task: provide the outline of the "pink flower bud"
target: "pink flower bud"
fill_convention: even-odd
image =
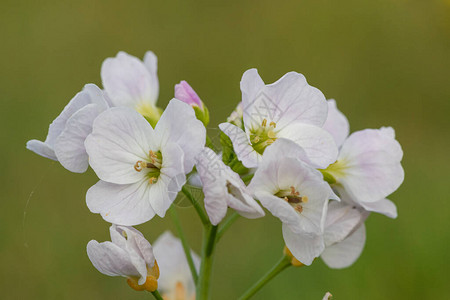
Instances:
[[[181,81],[180,83],[175,85],[175,98],[184,102],[192,106],[197,106],[201,108],[203,108],[203,104],[201,100],[197,94],[191,86],[185,81]]]

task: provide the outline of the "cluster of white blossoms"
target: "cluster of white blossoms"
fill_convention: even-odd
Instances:
[[[237,215],[225,219],[229,208],[245,218],[253,219],[265,216],[264,208],[281,221],[287,261],[294,266],[309,265],[319,256],[330,268],[343,268],[352,265],[362,252],[366,237],[364,222],[371,212],[383,214],[391,218],[397,218],[396,205],[386,198],[398,188],[405,177],[401,162],[403,153],[392,128],[368,129],[349,134],[349,121],[338,109],[334,100],[327,100],[320,90],[309,85],[303,75],[291,71],[274,83],[266,85],[255,69],[246,70],[241,81],[242,100],[226,121],[221,125],[220,151],[207,135],[205,126],[209,124],[209,112],[202,100],[186,81],[175,85],[175,96],[164,110],[157,106],[159,91],[156,56],[149,51],[142,61],[121,51],[116,57],[105,59],[101,69],[103,89],[89,83],[70,102],[51,124],[45,141],[30,140],[26,147],[40,155],[60,162],[63,167],[72,172],[83,173],[90,165],[100,180],[87,191],[86,200],[88,208],[111,224],[111,242],[89,241],[86,251],[94,266],[105,275],[126,277],[129,285],[136,290],[146,290],[166,299],[206,299],[210,257],[215,244]],[[164,218],[180,191],[192,202],[209,234],[200,258],[191,251],[179,229],[180,241],[167,231],[152,246],[140,232],[132,227],[149,221],[157,215]],[[204,209],[191,193],[194,184],[203,191]],[[249,298],[257,289],[248,293]]]

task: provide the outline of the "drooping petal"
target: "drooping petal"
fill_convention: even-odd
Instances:
[[[294,256],[296,258],[302,263],[306,265],[311,265],[314,259],[320,255],[324,249],[324,244],[323,239],[321,235],[309,235],[296,233],[292,231],[288,225],[283,223],[282,229],[283,235],[284,240],[288,248]]]
[[[160,277],[158,281],[158,288],[163,293],[170,293],[175,287],[178,282],[181,282],[187,289],[188,295],[189,295],[195,292],[195,287],[181,242],[178,238],[174,237],[170,231],[165,231],[153,244],[153,251],[159,266],[160,272]],[[195,266],[198,272],[200,265],[200,259],[198,255],[191,250],[191,254]]]
[[[99,115],[94,122],[92,133],[88,137],[85,142],[86,150],[90,159],[90,164],[100,179],[111,183],[124,184],[136,182],[145,177],[147,170],[145,169],[140,172],[136,171],[134,167],[137,161],[148,161],[149,153],[150,150],[156,151],[159,150],[158,143],[152,127],[140,114],[133,110],[128,108],[112,108]]]
[[[69,118],[80,109],[89,104],[93,102],[90,95],[91,85],[86,85],[83,91],[76,94],[65,107],[58,117],[50,124],[48,133],[45,141],[43,142],[36,140],[31,140],[27,142],[27,149],[31,150],[37,154],[50,159],[54,160],[58,160],[56,155],[54,152],[54,145],[56,140],[63,131]]]
[[[116,184],[100,181],[89,189],[86,196],[87,207],[94,213],[100,213],[105,220],[111,223],[129,226],[141,224],[153,218],[155,214],[148,197],[150,188],[148,180],[144,178],[143,180],[132,184]]]
[[[394,219],[398,217],[397,209],[396,205],[391,201],[387,199],[383,199],[375,202],[361,202],[360,204],[365,210],[382,214],[390,218]]]
[[[324,233],[324,241],[326,246],[330,246],[333,244],[340,242],[350,235],[361,223],[363,217],[359,210],[355,208],[351,205],[346,204],[335,201],[331,201],[328,206],[328,212],[327,212],[325,228]]]
[[[155,127],[155,131],[159,136],[161,145],[168,143],[175,143],[184,151],[184,169],[186,173],[189,173],[192,169],[195,163],[195,158],[202,150],[205,144],[206,138],[206,130],[202,122],[195,117],[195,113],[192,107],[181,101],[176,99],[172,99]]]
[[[130,276],[140,276],[139,273],[131,262],[130,258],[128,254],[125,250],[114,244],[110,242],[99,243],[95,240],[91,240],[87,246],[87,252],[88,256],[95,268],[102,273],[109,276],[121,276],[125,277]]]
[[[204,148],[197,158],[196,167],[202,182],[203,190],[205,197],[204,201],[206,210],[213,225],[217,225],[225,216],[227,211],[227,206],[232,208],[242,215],[249,218],[255,218],[264,216],[264,212],[247,191],[244,183],[240,177],[229,167],[225,165],[217,154],[209,148]]]
[[[333,99],[328,100],[328,114],[327,119],[324,125],[323,124],[323,129],[327,130],[333,137],[335,141],[337,146],[340,147],[344,142],[347,137],[348,137],[350,128],[348,120],[342,112],[338,110],[336,103],[337,102]]]
[[[362,224],[354,233],[341,242],[326,248],[321,255],[322,260],[331,268],[339,269],[348,267],[354,263],[358,259],[361,254],[364,247],[365,242],[366,238],[366,233],[364,224]]]
[[[159,94],[159,80],[157,75],[158,65],[158,60],[156,55],[151,51],[147,51],[144,57],[144,64],[149,72],[151,78],[150,83],[150,98],[153,102],[153,104],[155,104],[158,98]]]
[[[314,167],[319,168],[325,168],[330,164],[335,162],[338,155],[338,149],[331,135],[323,129],[313,125],[298,123],[291,123],[277,132],[277,137],[285,138],[293,141],[303,148]]]
[[[32,151],[39,155],[56,161],[58,160],[56,156],[52,147],[48,144],[44,142],[38,140],[32,139],[34,140],[29,140],[26,145],[27,149]]]
[[[84,143],[87,137],[92,131],[92,126],[95,119],[102,111],[100,106],[96,104],[89,104],[77,111],[67,122],[65,128],[56,141],[54,146],[54,150],[59,162],[67,169],[72,172],[81,173],[85,172],[89,166],[88,157]]]
[[[404,171],[400,163],[403,153],[399,143],[393,138],[392,133],[387,129],[380,130],[366,129],[352,134],[343,144],[339,156],[338,161],[343,167],[337,172],[332,170],[332,174],[337,180],[339,184],[336,188],[341,193],[340,189],[345,189],[345,191],[352,199],[355,203],[370,202],[375,202],[386,197],[397,189],[403,181],[404,177]]]
[[[148,268],[154,267],[155,259],[152,248],[150,244],[144,237],[141,232],[132,227],[120,226],[113,224],[110,228],[111,237],[111,241],[120,247],[126,250],[130,258],[130,261],[139,273],[141,276],[137,284],[141,284],[145,283],[148,271],[147,272]]]
[[[153,89],[159,84],[154,82],[154,75],[151,75],[145,64],[135,57],[123,52],[119,52],[115,58],[107,58],[102,65],[101,72],[102,82],[106,92],[114,105],[115,106],[123,106],[135,108],[138,105],[142,103],[146,103],[150,105],[154,105],[157,99],[154,97],[159,93]]]
[[[252,168],[257,167],[262,158],[262,156],[254,150],[249,141],[247,134],[243,130],[236,126],[230,123],[220,123],[219,127],[230,139],[233,145],[234,150],[238,158],[246,168]]]

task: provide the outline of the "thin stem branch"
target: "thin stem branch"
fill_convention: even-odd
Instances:
[[[152,291],[152,295],[153,295],[155,299],[159,300],[163,300],[162,296],[160,294],[156,289],[153,293]]]
[[[267,273],[248,290],[238,299],[241,300],[245,300],[249,299],[257,292],[266,284],[277,275],[282,271],[291,265],[291,261],[289,257],[287,256],[283,256]]]
[[[198,276],[197,272],[191,253],[190,247],[188,243],[178,216],[178,214],[174,205],[172,205],[171,210],[170,208],[172,218],[182,243],[183,248],[193,279],[195,283],[196,284],[198,280]]]
[[[214,144],[211,138],[207,135],[206,138],[206,146],[210,148],[214,151],[217,151],[217,149]]]
[[[217,234],[217,241],[219,241],[222,236],[233,223],[238,219],[240,215],[236,212],[233,212],[223,223],[220,227]]]
[[[245,182],[243,183],[247,183],[254,177],[254,173],[250,174],[248,174],[244,176],[241,177],[241,179]]]
[[[199,279],[197,286],[197,300],[207,300],[208,298],[210,287],[211,272],[212,268],[214,247],[216,243],[216,237],[218,229],[218,226],[206,226],[204,233],[201,264]]]
[[[196,210],[204,226],[209,225],[210,223],[209,219],[199,202],[198,202],[186,186],[182,186],[182,191],[184,194],[192,204]]]

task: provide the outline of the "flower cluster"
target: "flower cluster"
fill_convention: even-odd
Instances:
[[[298,266],[309,265],[319,256],[331,268],[347,268],[360,256],[366,240],[365,221],[371,212],[383,214],[391,218],[397,218],[396,205],[386,198],[400,186],[405,176],[401,164],[403,153],[392,128],[368,129],[350,133],[348,120],[337,108],[335,100],[327,100],[320,90],[309,85],[302,74],[290,71],[273,84],[265,84],[255,68],[245,71],[241,81],[242,100],[227,120],[219,125],[221,152],[207,135],[205,126],[209,124],[209,113],[205,104],[186,80],[175,85],[174,97],[164,110],[158,107],[159,83],[157,75],[157,57],[148,51],[143,61],[120,51],[117,56],[104,61],[101,70],[103,89],[89,83],[68,104],[51,124],[45,141],[32,140],[27,143],[27,148],[40,155],[60,162],[63,167],[72,172],[83,173],[90,165],[100,180],[87,191],[86,202],[89,209],[111,224],[111,242],[90,241],[87,246],[87,253],[94,266],[102,273],[111,276],[124,276],[132,289],[151,291],[157,299],[206,299],[208,294],[208,280],[214,246],[223,233],[238,215],[251,219],[265,217],[265,209],[281,221],[285,247],[283,264]],[[201,258],[191,251],[176,215],[175,200],[180,191],[186,196],[198,213],[205,228],[206,239]],[[181,241],[168,232],[159,237],[152,247],[140,232],[132,227],[146,222],[157,216],[164,217],[171,208]],[[202,189],[204,208],[192,193],[192,189]],[[258,287],[245,294],[247,299],[257,291]],[[227,218],[228,207],[236,212]]]

